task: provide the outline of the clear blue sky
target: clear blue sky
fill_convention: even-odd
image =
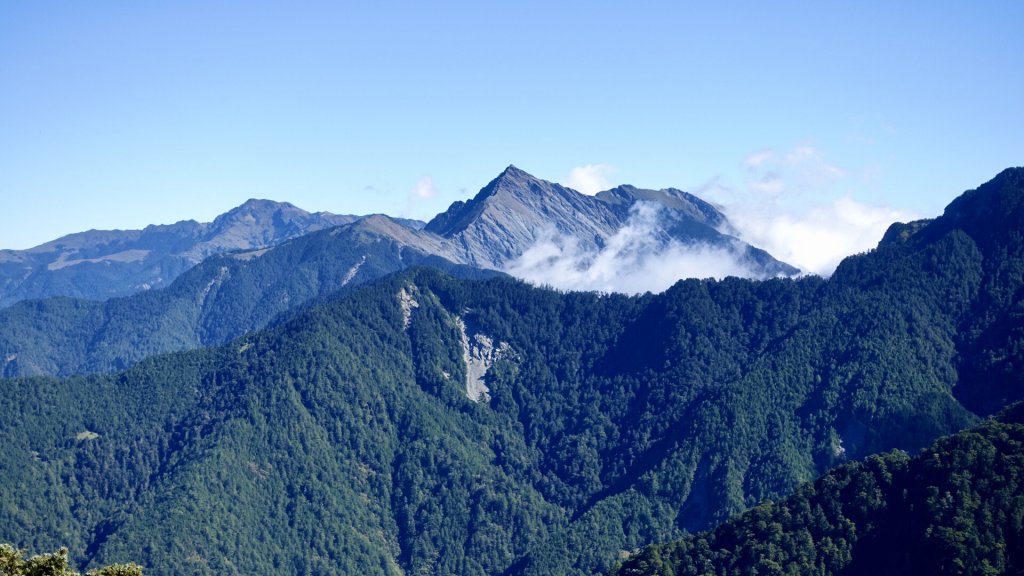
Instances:
[[[797,203],[844,195],[922,215],[935,215],[960,191],[974,187],[1008,166],[1024,163],[1024,1],[975,2],[428,2],[90,1],[4,0],[0,13],[0,248],[25,248],[70,232],[94,228],[130,228],[191,218],[206,221],[251,197],[289,201],[307,210],[428,217],[475,192],[510,163],[548,180],[567,182],[574,168],[587,165],[604,182],[687,189],[734,199],[753,190],[791,194]]]

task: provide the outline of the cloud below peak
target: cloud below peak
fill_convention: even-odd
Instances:
[[[730,248],[704,244],[686,245],[668,237],[659,220],[659,206],[643,202],[635,205],[625,226],[607,239],[601,248],[592,250],[583,249],[575,238],[548,229],[529,249],[506,265],[505,272],[532,283],[567,290],[581,290],[633,294],[664,291],[682,278],[723,278],[728,276],[751,277],[756,276]]]
[[[888,206],[866,203],[853,197],[858,174],[830,162],[823,151],[809,145],[798,145],[786,150],[762,149],[741,159],[736,183],[717,175],[694,192],[718,203],[732,225],[726,232],[807,273],[830,277],[842,258],[874,248],[892,222],[915,220],[918,215]],[[540,236],[534,245],[506,265],[505,271],[529,282],[567,290],[591,290],[632,294],[663,291],[682,278],[763,277],[740,257],[736,246],[685,244],[669,237],[659,220],[659,207],[641,202],[634,207],[627,224],[596,249],[585,249],[576,239],[550,230]],[[563,184],[590,195],[613,187],[607,175],[614,169],[606,164],[591,164],[573,168]]]

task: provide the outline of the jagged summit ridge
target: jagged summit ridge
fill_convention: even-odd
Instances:
[[[466,230],[490,208],[499,212],[505,207],[521,204],[520,213],[528,205],[537,205],[540,199],[531,197],[550,195],[564,195],[569,189],[537,178],[510,164],[506,169],[485,186],[471,200],[454,202],[445,212],[438,215],[428,223],[425,229],[445,237],[451,237]]]
[[[452,240],[463,248],[463,260],[473,265],[489,268],[502,268],[505,263],[521,254],[547,233],[555,232],[575,237],[584,248],[594,248],[621,227],[623,221],[620,215],[603,208],[591,198],[563,186],[537,178],[513,166],[509,166],[468,202],[453,204],[447,211],[430,222],[426,229]]]
[[[646,201],[653,202],[682,214],[689,218],[717,229],[725,228],[732,230],[731,225],[722,212],[712,204],[684,191],[674,188],[669,188],[657,190],[642,189],[626,184],[598,193],[595,197],[610,204],[623,205],[629,206],[638,201]]]
[[[553,235],[570,237],[580,251],[589,252],[599,251],[610,238],[628,225],[634,207],[641,202],[650,202],[659,206],[659,219],[666,237],[686,245],[702,243],[733,252],[761,276],[792,275],[799,271],[732,237],[734,230],[726,217],[711,204],[678,189],[647,190],[625,185],[590,196],[567,187],[538,178],[511,164],[472,199],[455,203],[428,223],[425,229],[453,241],[461,252],[460,261],[479,267],[500,269],[538,242]]]

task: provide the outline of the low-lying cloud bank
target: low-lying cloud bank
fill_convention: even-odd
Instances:
[[[827,204],[810,207],[801,213],[789,213],[776,209],[748,210],[741,206],[727,207],[725,212],[744,241],[767,251],[776,258],[797,267],[806,272],[823,276],[830,276],[844,257],[873,249],[893,222],[915,220],[914,214],[891,208],[860,203],[848,196],[843,196]]]
[[[730,249],[704,244],[686,245],[669,237],[659,222],[659,206],[643,201],[634,206],[626,226],[609,238],[600,250],[585,250],[571,237],[550,230],[534,245],[506,266],[505,272],[532,283],[567,290],[583,290],[632,294],[663,291],[682,278],[756,277],[755,273],[741,261],[738,253]]]

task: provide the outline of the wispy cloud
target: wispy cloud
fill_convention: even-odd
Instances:
[[[428,176],[424,176],[419,178],[409,193],[410,198],[429,199],[438,195],[438,191],[433,182],[432,178]]]
[[[785,185],[781,176],[775,172],[765,172],[749,182],[750,189],[762,195],[773,197],[782,194],[785,190]]]
[[[820,150],[808,145],[797,145],[784,156],[784,165],[795,171],[807,181],[819,181],[844,177],[848,174],[847,170],[838,167],[826,161],[825,156]]]
[[[685,245],[668,237],[659,220],[659,207],[655,204],[642,202],[635,205],[625,226],[607,240],[600,250],[583,250],[574,238],[550,231],[538,242],[507,265],[505,271],[532,283],[568,290],[591,290],[632,294],[663,291],[682,278],[722,278],[728,276],[751,277],[753,273],[730,249],[703,244]]]
[[[762,150],[749,154],[743,161],[743,166],[748,169],[753,170],[759,169],[760,167],[774,159],[775,155],[774,151],[770,150]]]
[[[593,195],[613,187],[608,175],[614,172],[614,168],[606,164],[588,164],[573,168],[567,177],[565,177],[561,183],[565,186],[576,190],[584,194]]]
[[[782,153],[772,150],[763,150],[750,154],[740,163],[748,179],[748,185],[752,191],[775,195],[785,192],[801,191],[810,187],[826,186],[848,175],[848,171],[829,162],[823,152],[813,146],[802,144]]]

